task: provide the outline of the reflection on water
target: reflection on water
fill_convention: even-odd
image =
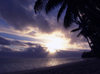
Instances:
[[[49,58],[46,64],[46,66],[51,67],[49,66],[54,66],[66,63],[67,62],[62,59],[62,62],[61,59],[51,58],[50,60]]]
[[[79,59],[71,59],[59,58],[50,58],[44,63],[46,63],[45,66],[47,67],[59,65],[67,63],[69,63],[81,60],[82,59],[77,58]]]
[[[59,61],[56,59],[52,59],[54,58],[48,60],[50,61],[47,62],[47,66],[55,66],[61,64],[61,61]]]
[[[26,59],[0,59],[0,74],[3,72],[11,72],[16,71],[29,70],[34,69],[32,70],[39,68],[45,67],[49,67],[58,65],[72,62],[78,61],[81,59],[77,58],[79,59],[70,59],[66,58],[68,59],[64,58],[36,58],[38,59],[32,58],[28,58]]]

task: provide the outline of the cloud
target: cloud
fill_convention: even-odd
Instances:
[[[38,44],[27,42],[29,43],[24,43],[30,46],[34,46],[38,45]]]
[[[17,41],[13,41],[12,40],[11,45],[21,46],[25,46],[25,43],[20,41],[15,40]]]
[[[35,46],[39,45],[39,44],[28,42],[21,41],[13,39],[6,38],[4,37],[0,37],[0,45],[5,45],[10,46],[10,45],[23,46],[27,46],[25,45],[31,46]]]
[[[2,37],[0,37],[0,45],[10,45],[11,43],[12,42]]]
[[[14,51],[10,48],[2,46],[0,48],[0,57],[7,57],[12,58],[13,57],[14,58],[19,57],[17,58],[25,57],[29,57],[38,58],[42,58],[47,57],[48,53],[48,52],[45,51],[43,47],[39,46],[33,47],[29,47],[25,49],[27,50],[23,51]]]
[[[5,46],[0,46],[0,52],[13,52],[12,49]]]
[[[44,48],[38,44],[33,43],[29,42],[25,42],[14,40],[7,39],[2,37],[0,37],[0,57],[4,57],[2,56],[9,57],[35,57],[33,58],[42,57],[47,57],[48,53],[49,52],[46,52]]]
[[[54,57],[59,58],[63,58],[72,57],[76,58],[74,57],[80,58],[82,53],[82,51],[66,51],[62,50],[58,52],[57,53]]]
[[[0,37],[0,45],[9,45],[7,46],[12,45],[17,45],[24,46],[25,44],[24,43],[20,41],[7,39],[3,37]]]
[[[44,48],[39,45],[35,46],[37,47],[30,47],[26,49],[28,50],[24,51],[28,53],[30,54],[30,53],[34,55],[32,56],[39,57],[47,57],[48,53],[49,52],[46,52]]]
[[[0,14],[1,18],[4,18],[2,19],[6,21],[6,22],[17,30],[27,30],[28,27],[32,27],[34,28],[32,29],[37,28],[41,31],[45,32],[49,32],[52,31],[49,25],[49,23],[44,19],[46,18],[41,15],[34,15],[32,7],[34,7],[34,0],[23,0],[25,1],[19,0],[0,0]]]

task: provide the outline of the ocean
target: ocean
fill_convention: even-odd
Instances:
[[[79,61],[82,59],[79,58],[0,58],[0,74],[3,73],[9,72],[13,72],[27,70],[34,70],[40,68],[48,67],[55,66],[63,64],[68,63]]]

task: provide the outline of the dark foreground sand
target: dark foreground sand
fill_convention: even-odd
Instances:
[[[46,68],[41,69],[33,71],[34,70],[23,71],[19,72],[7,73],[5,74],[100,74],[100,59],[95,59],[97,58],[93,59],[88,59],[83,61],[72,63],[67,64],[54,67]]]

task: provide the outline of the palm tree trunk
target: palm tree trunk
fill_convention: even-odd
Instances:
[[[90,58],[90,57],[100,57],[100,39],[98,39],[98,36],[89,37],[89,40],[88,40],[89,46],[90,46],[91,50],[90,52],[85,52],[82,54],[82,58]],[[91,40],[89,41],[89,40]],[[92,41],[90,42],[90,41]]]
[[[98,57],[100,57],[100,37],[97,36],[99,35],[94,35],[92,39],[91,37],[91,40],[92,44],[91,51],[95,53],[94,54]]]

